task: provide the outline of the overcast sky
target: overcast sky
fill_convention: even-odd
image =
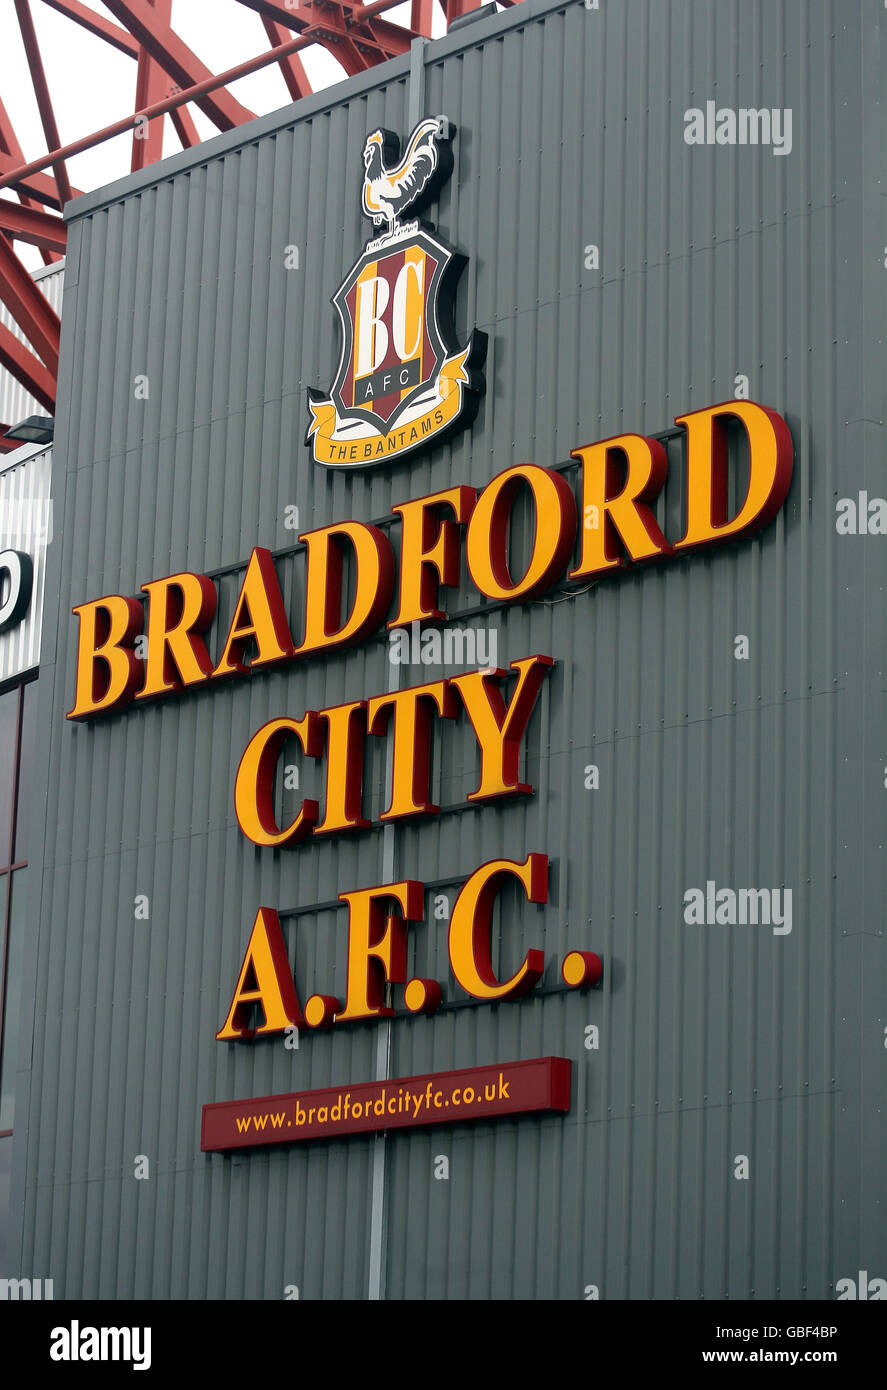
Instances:
[[[130,58],[38,0],[30,3],[62,145],[114,122],[134,110],[136,63]],[[212,72],[221,72],[270,47],[260,16],[231,0],[172,0],[172,27]],[[37,158],[47,150],[12,0],[0,0],[0,93],[27,160]],[[128,133],[76,157],[67,164],[72,184],[85,192],[129,173],[132,139]],[[234,84],[231,89],[247,108],[260,115],[291,103],[289,93],[275,64]],[[346,76],[334,57],[316,46],[300,53],[315,90],[341,80]],[[212,124],[194,104],[188,107],[202,139],[218,133]],[[20,257],[31,269],[43,264],[38,250],[17,242]],[[164,156],[181,149],[170,119],[165,120]],[[408,2],[390,11],[386,17],[408,24],[410,8]],[[87,6],[116,23],[99,0],[84,0]],[[444,30],[443,13],[435,6],[435,36]],[[12,196],[4,189],[0,196]]]

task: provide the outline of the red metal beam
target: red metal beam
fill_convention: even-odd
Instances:
[[[409,51],[415,34],[404,27],[381,20],[374,20],[367,23],[357,32],[361,42],[365,41],[360,36],[365,30],[386,54],[392,57],[401,55]]]
[[[7,112],[0,97],[0,151],[23,161],[24,155]]]
[[[87,7],[78,0],[42,0],[42,2],[78,24],[98,37],[103,39],[131,58],[139,59],[139,45],[127,32]]]
[[[21,441],[9,440],[3,437],[4,433],[13,427],[8,424],[0,423],[0,453],[6,454],[13,451],[20,446]]]
[[[0,97],[0,154],[5,154],[20,162],[24,162],[24,155],[8,114]],[[34,206],[33,201],[23,194],[18,194],[25,206]]]
[[[352,20],[351,29],[356,24],[360,25],[359,33],[367,32],[394,57],[409,51],[415,34],[405,27],[385,20],[371,17],[366,21],[354,21],[352,7],[347,3],[342,6],[347,23],[350,14]]]
[[[53,376],[32,352],[4,325],[0,323],[0,364],[32,395],[51,413],[55,413],[56,384]]]
[[[372,0],[367,4],[355,4],[351,6],[351,17],[356,23],[384,12],[403,2],[403,0]],[[486,2],[486,0],[440,0],[444,14],[448,21],[468,12]],[[411,17],[411,26],[414,31],[418,29],[416,17],[416,5],[428,3],[431,9],[431,0],[413,0],[413,11]],[[499,0],[499,2],[507,6],[513,5],[518,0]]]
[[[15,9],[30,71],[35,95],[48,149],[53,152],[60,148],[61,142],[56,122],[28,0],[14,0]],[[64,161],[58,160],[53,166],[62,206],[72,198],[71,186]]]
[[[183,148],[190,148],[200,143],[200,137],[192,118],[186,107],[183,106],[170,111],[170,118]]]
[[[287,7],[283,0],[238,0],[238,3],[275,22],[287,29],[303,29],[307,23],[311,22],[308,13],[312,8],[310,0],[303,0],[295,7]]]
[[[0,295],[19,327],[53,376],[57,374],[60,330],[60,319],[17,257],[5,237],[0,236]]]
[[[411,9],[411,27],[415,34],[430,38],[432,33],[433,0],[412,0]]]
[[[374,64],[371,56],[357,47],[354,37],[346,28],[340,12],[334,15],[332,6],[331,13],[325,14],[323,20],[311,26],[303,33],[325,36],[334,36],[334,42],[324,45],[343,67],[349,76],[365,71]]]
[[[371,50],[379,50],[382,59],[406,53],[409,49],[413,35],[405,28],[380,19],[370,22],[355,18],[355,7],[347,0],[332,0],[322,8],[310,2],[299,7],[308,13],[311,21],[309,28],[302,32],[326,32],[337,35]],[[374,59],[371,52],[365,66],[372,66]]]
[[[290,95],[294,101],[311,93],[312,89],[309,79],[300,58],[295,53],[280,60],[280,70]],[[274,47],[279,47],[291,37],[290,32],[281,24],[263,14],[262,20],[269,39]]]
[[[19,162],[24,162],[24,156],[11,122],[1,100],[0,101],[0,152],[8,155]],[[35,210],[38,206],[36,201],[29,197],[23,192],[19,191],[17,195],[20,199],[23,207]],[[41,255],[45,264],[49,264],[58,259],[58,253],[40,247]]]
[[[289,10],[275,0],[237,0],[240,4],[287,28],[300,30],[304,35],[315,34],[317,43],[330,36],[335,42],[323,45],[350,72],[363,71],[377,61],[376,52],[382,59],[408,52],[412,36],[406,28],[383,21],[377,26],[354,22],[356,8],[347,0],[325,0],[324,4],[311,0],[300,0],[297,8]],[[385,9],[404,0],[386,0]],[[368,52],[360,51],[363,45]]]
[[[373,0],[374,3],[351,5],[351,18],[357,23],[390,9],[404,1],[402,0]]]
[[[323,39],[309,29],[292,41],[246,61],[218,75],[209,77],[149,107],[48,155],[20,166],[8,154],[0,153],[0,188],[9,187],[23,189],[43,202],[58,206],[58,197],[51,180],[39,173],[59,157],[68,159],[132,128],[139,116],[152,118],[162,113],[177,110],[192,101],[199,101],[206,95],[287,55],[304,49]],[[358,7],[352,14],[374,13],[387,8],[401,0],[378,0],[374,5]],[[133,6],[137,0],[103,0],[108,5]],[[72,189],[73,196],[78,196],[78,190]],[[335,25],[332,32],[336,36]]]
[[[5,199],[0,199],[0,229],[14,238],[42,249],[64,253],[66,242],[66,226],[62,219],[26,205],[21,206]]]
[[[136,90],[136,109],[142,109],[163,98],[168,92],[169,83],[167,75],[146,50],[142,49],[139,54]],[[164,117],[161,116],[133,129],[131,172],[136,171],[162,158]],[[149,0],[160,22],[168,26],[171,19],[172,0]]]
[[[19,159],[4,152],[0,152],[0,187],[13,187],[44,205],[61,209],[59,193],[54,179],[47,175],[32,169],[30,165],[19,164]],[[39,171],[53,162],[54,154],[47,154],[35,162]],[[70,157],[70,147],[63,152],[66,158]],[[72,189],[73,196],[78,196],[77,190]]]
[[[183,87],[200,85],[213,76],[210,71],[167,24],[162,23],[147,0],[103,0],[104,4],[172,78]],[[254,119],[254,115],[221,86],[201,95],[198,104],[219,129],[224,131]]]
[[[314,42],[322,42],[326,48],[342,65],[349,75],[363,71],[409,47],[410,36],[405,29],[398,32],[404,37],[389,41],[373,34],[369,25],[356,26],[349,23],[342,4],[331,4],[322,11],[313,6],[314,20],[302,32],[305,37],[312,36]]]
[[[305,48],[317,41],[312,37],[303,35],[277,49],[270,50],[240,64],[235,67],[175,94],[145,110],[123,118],[100,131],[80,139],[52,154],[46,155],[17,168],[8,155],[0,155],[0,188],[23,185],[41,187],[38,173],[59,156],[69,159],[118,135],[132,129],[137,119],[143,116],[149,118],[174,110],[200,98],[206,93],[279,60],[283,56]],[[50,197],[37,193],[41,200],[58,203],[57,194]],[[44,178],[43,183],[52,187],[52,181]],[[73,196],[79,196],[75,188]]]

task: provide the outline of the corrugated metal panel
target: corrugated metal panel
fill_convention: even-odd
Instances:
[[[34,414],[46,415],[46,407],[29,394],[21,384],[4,368],[0,367],[0,421],[11,426]],[[33,273],[33,279],[38,282],[41,291],[55,311],[60,314],[64,281],[64,259]],[[4,304],[0,303],[0,323],[6,327],[21,341],[27,341],[24,335]]]
[[[405,62],[260,123],[96,198],[71,228],[58,447],[64,543],[53,552],[60,619],[41,684],[49,804],[34,975],[37,1009],[22,1068],[16,1153],[22,1272],[53,1276],[59,1296],[280,1297],[291,1283],[306,1297],[364,1297],[368,1286],[372,1176],[385,1156],[385,1292],[391,1297],[617,1297],[830,1297],[840,1276],[886,1268],[883,1144],[883,864],[874,835],[883,815],[883,552],[875,539],[836,535],[835,498],[882,490],[883,382],[877,320],[878,197],[857,136],[876,117],[879,16],[874,5],[630,3],[593,10],[534,1],[426,49],[424,109],[457,122],[456,167],[435,211],[439,231],[470,257],[457,297],[456,333],[488,332],[487,394],[474,427],[417,463],[345,475],[311,467],[303,446],[306,386],[327,387],[338,357],[331,295],[368,235],[358,211],[361,144],[373,127],[408,128]],[[249,735],[269,718],[385,691],[389,675],[386,642],[78,728],[64,722],[74,679],[71,604],[179,569],[212,570],[244,561],[255,543],[287,549],[286,505],[299,506],[301,527],[387,516],[392,504],[461,482],[481,486],[512,461],[563,462],[573,447],[626,430],[664,431],[675,414],[731,397],[740,372],[756,398],[785,414],[796,442],[796,474],[785,510],[757,541],[599,581],[589,592],[491,612],[501,664],[540,650],[559,659],[530,724],[526,774],[537,795],[508,807],[464,810],[394,832],[394,874],[428,881],[427,924],[413,930],[412,972],[449,981],[447,1006],[434,1021],[397,1018],[390,1028],[392,1076],[555,1053],[574,1059],[570,1114],[229,1158],[198,1153],[201,1103],[373,1078],[380,1027],[336,1028],[288,1052],[282,1042],[228,1048],[214,1042],[258,904],[280,908],[300,990],[343,993],[346,929],[341,911],[303,909],[383,879],[381,829],[275,856],[246,847],[232,816],[233,773]],[[486,858],[549,854],[554,891],[545,910],[503,897],[494,928],[503,971],[544,944],[547,992],[512,1005],[461,1006],[447,968],[445,928],[432,903]],[[687,146],[682,112],[707,101],[794,109],[793,152]],[[791,888],[793,932],[685,925],[683,893],[706,884]],[[441,805],[463,802],[477,777],[474,741],[462,723],[444,730],[433,777]],[[571,946],[605,957],[605,987],[589,996],[557,991],[559,963]],[[672,472],[657,511],[672,537],[680,533],[680,451],[671,445]],[[384,746],[372,749],[365,814],[380,813]],[[300,558],[281,557],[281,582],[299,610]],[[477,603],[466,576],[447,606],[454,616]],[[219,626],[231,612],[237,577],[223,579]],[[449,1181],[433,1180],[436,1154],[450,1157]],[[749,636],[750,660],[734,660],[735,635]],[[150,896],[150,921],[133,919],[139,893]],[[137,1154],[149,1156],[151,1179],[134,1180]],[[300,247],[300,271],[284,269],[286,246]],[[748,1155],[750,1179],[734,1178],[736,1155]],[[402,668],[403,685],[432,674]]]
[[[47,547],[52,542],[52,517],[51,484],[52,449],[37,450],[26,447],[7,457],[0,472],[0,551],[10,549],[22,551],[31,557],[33,568],[30,605],[22,620],[7,630],[0,633],[0,683],[39,666]]]

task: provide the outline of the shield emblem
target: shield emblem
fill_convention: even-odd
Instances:
[[[440,298],[456,255],[422,228],[386,247],[365,251],[331,300],[340,318],[343,351],[331,394],[340,418],[365,421],[385,436],[405,413],[421,403],[422,396],[433,394],[442,367],[448,354],[442,331]]]
[[[385,231],[369,241],[331,300],[339,318],[341,345],[337,370],[328,395],[309,386],[307,392],[310,419],[304,440],[316,463],[325,467],[352,469],[392,462],[440,442],[472,420],[484,386],[482,369],[488,339],[475,328],[463,347],[456,342],[453,322],[455,285],[466,258],[437,237],[432,227],[418,219],[405,220],[406,212],[424,207],[453,168],[448,145],[454,133],[449,121],[444,116],[422,119],[411,133],[401,157],[397,138],[389,132],[374,130],[363,145],[362,211]]]

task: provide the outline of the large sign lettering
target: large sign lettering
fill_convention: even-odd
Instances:
[[[747,401],[732,401],[677,417],[684,432],[684,534],[670,541],[658,524],[652,507],[666,480],[667,458],[659,441],[630,433],[576,449],[578,493],[559,470],[528,464],[509,466],[480,491],[461,485],[395,506],[389,531],[400,531],[399,566],[391,538],[382,527],[349,520],[303,534],[302,611],[297,625],[288,612],[271,552],[257,546],[247,563],[227,631],[211,640],[218,595],[209,577],[184,571],[142,584],[142,598],[113,594],[76,606],[79,636],[72,720],[95,720],[139,702],[166,698],[364,642],[386,622],[393,638],[412,626],[447,621],[441,591],[459,583],[462,547],[475,588],[497,603],[521,603],[539,596],[564,579],[579,580],[751,535],[775,516],[787,495],[792,473],[792,442],[786,423],[775,411]],[[477,804],[533,795],[533,786],[520,780],[523,744],[540,691],[556,663],[545,653],[512,659],[509,668],[480,669],[323,708],[283,712],[253,732],[240,758],[232,790],[237,823],[246,840],[263,849],[297,849],[317,838],[365,829],[367,741],[390,738],[389,770],[378,820],[387,824],[440,815],[429,785],[435,736],[444,723],[466,719],[477,745],[477,782],[466,801]],[[300,1000],[277,909],[259,906],[217,1040],[236,1042],[302,1029],[371,1021],[392,1015],[392,988],[409,1014],[434,1013],[442,1001],[442,982],[408,975],[410,930],[426,918],[424,884],[405,880],[339,893],[349,927],[345,998],[317,991]],[[548,857],[537,851],[480,864],[464,881],[448,918],[448,956],[453,980],[469,997],[489,1003],[518,998],[535,988],[545,969],[544,950],[532,947],[506,978],[498,978],[491,954],[491,920],[497,897],[508,883],[531,905],[548,900]],[[321,764],[321,796],[304,798],[283,815],[276,809],[275,788],[283,748]],[[601,959],[583,943],[566,954],[560,974],[569,988],[587,988],[601,979]],[[727,427],[743,433],[747,466],[745,497],[729,516]],[[509,561],[512,514],[519,497],[530,499],[536,524],[519,574]],[[381,346],[363,345],[372,372]],[[347,562],[352,578],[347,597],[343,580]]]

